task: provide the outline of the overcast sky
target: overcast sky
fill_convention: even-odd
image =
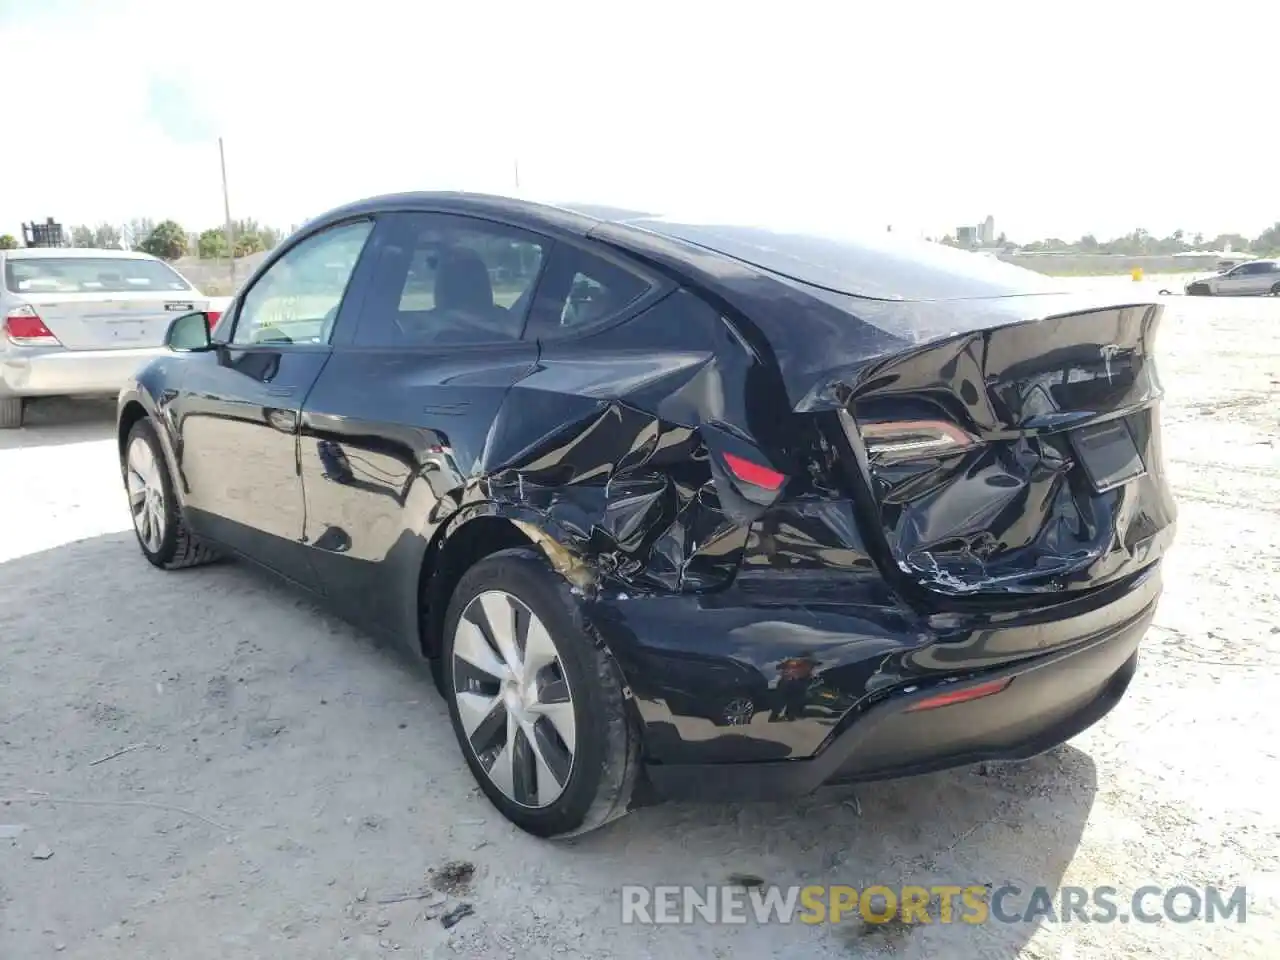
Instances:
[[[461,189],[513,193],[517,158],[523,195],[537,199],[609,202],[667,210],[751,203],[912,233],[940,234],[990,215],[1011,238],[1113,236],[1134,229],[1256,233],[1279,218],[1275,46],[1280,34],[1280,3],[1261,0],[1204,6],[1142,0],[1043,2],[682,2],[417,0],[0,0],[0,48],[5,66],[0,164],[0,232],[18,232],[21,221],[52,216],[69,223],[173,217],[192,230],[218,224],[222,211],[216,138],[225,137],[232,213],[286,227],[348,200],[398,189]]]

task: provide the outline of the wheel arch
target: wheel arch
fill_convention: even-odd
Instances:
[[[484,501],[467,505],[447,521],[433,536],[424,553],[419,573],[418,588],[419,632],[420,651],[428,659],[437,660],[441,647],[444,621],[450,599],[458,583],[469,568],[486,557],[505,549],[525,547],[537,550],[559,576],[579,592],[589,592],[598,582],[601,572],[565,543],[567,539],[547,527],[542,516],[532,510],[496,501]]]
[[[123,468],[123,464],[130,433],[139,421],[150,418],[152,422],[164,456],[174,488],[174,493],[179,507],[185,509],[188,489],[174,446],[174,440],[168,424],[152,405],[150,396],[139,390],[131,390],[121,396],[117,418],[117,439],[118,459]]]
[[[146,418],[150,415],[148,410],[137,397],[134,396],[125,401],[118,414],[117,429],[117,443],[119,459],[124,460],[129,435],[135,425],[141,420]]]
[[[534,541],[522,531],[516,520],[504,513],[498,503],[484,502],[466,507],[443,525],[430,540],[420,565],[417,595],[420,651],[429,661],[438,659],[442,648],[443,628],[449,602],[458,583],[469,568],[486,557],[503,549],[533,545]]]

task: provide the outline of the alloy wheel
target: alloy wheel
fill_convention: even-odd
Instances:
[[[151,447],[142,436],[136,436],[129,445],[126,461],[126,481],[133,522],[139,538],[148,551],[154,554],[159,551],[165,534],[165,509],[164,492],[159,465]]]
[[[752,700],[740,697],[730,700],[723,709],[722,715],[726,724],[735,726],[749,724],[755,713],[755,707]]]
[[[491,783],[509,799],[527,808],[541,808],[552,804],[562,794],[572,771],[576,748],[576,725],[572,692],[556,644],[541,620],[517,596],[491,589],[474,597],[460,616],[453,640],[452,662],[454,694],[459,717],[469,746]]]

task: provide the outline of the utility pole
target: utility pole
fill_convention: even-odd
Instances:
[[[229,268],[232,291],[234,294],[236,281],[235,252],[235,244],[234,229],[230,213],[223,139],[219,136],[218,141],[224,203],[225,227],[229,256]]]
[[[515,191],[519,194],[520,186],[518,159],[513,160],[514,170],[514,179]]]

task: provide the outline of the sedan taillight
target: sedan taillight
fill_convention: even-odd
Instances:
[[[56,345],[60,343],[52,332],[43,322],[34,307],[26,305],[11,309],[1,325],[8,340],[16,345]]]

